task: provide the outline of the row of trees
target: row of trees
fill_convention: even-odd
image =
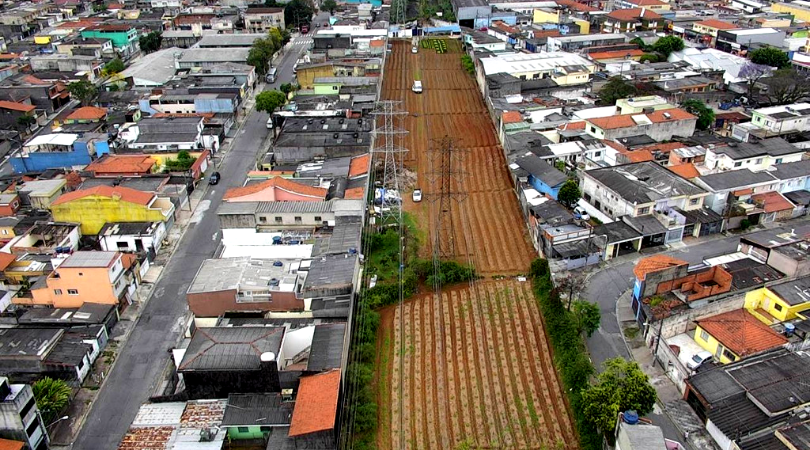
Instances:
[[[269,31],[267,37],[255,40],[249,52],[246,63],[256,68],[257,75],[263,77],[267,74],[273,55],[277,52],[282,49],[285,44],[290,41],[290,35],[288,31],[274,28]]]

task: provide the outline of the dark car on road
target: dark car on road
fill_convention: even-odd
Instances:
[[[219,172],[214,172],[209,178],[209,185],[214,185],[218,184],[221,178],[221,176]]]

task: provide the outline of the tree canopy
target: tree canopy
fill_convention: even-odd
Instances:
[[[583,412],[587,420],[607,435],[611,435],[619,412],[634,410],[641,416],[651,412],[658,396],[655,390],[650,384],[647,376],[640,368],[636,362],[632,362],[619,358],[608,359],[604,364],[605,370],[597,376],[597,382],[582,391]]]
[[[259,111],[264,111],[270,113],[274,112],[276,109],[285,104],[286,100],[286,95],[280,91],[274,90],[269,91],[264,91],[256,96],[256,109]]]
[[[314,9],[311,3],[306,0],[292,0],[284,7],[284,17],[286,26],[293,26],[298,27],[304,24],[309,24],[314,13]]]
[[[626,82],[620,77],[612,77],[601,89],[598,94],[600,102],[604,105],[615,105],[616,101],[619,99],[630,97],[638,94],[638,89],[633,85]]]
[[[738,77],[745,80],[748,87],[748,91],[749,101],[753,101],[753,97],[756,92],[756,83],[762,78],[771,73],[772,68],[766,65],[758,64],[752,62],[748,62],[739,70]]]
[[[791,104],[806,101],[810,96],[810,79],[804,75],[791,68],[785,68],[775,72],[772,77],[766,78],[761,83],[768,85],[767,96],[771,103],[775,105],[780,105]]]
[[[787,54],[778,48],[772,47],[762,47],[751,52],[750,56],[751,62],[781,69],[790,66],[790,60]]]
[[[667,59],[671,53],[675,51],[679,51],[684,49],[685,45],[682,39],[675,36],[666,36],[661,38],[660,38],[652,45],[652,49],[657,52],[662,53]]]
[[[81,80],[76,82],[70,83],[67,87],[67,89],[73,99],[80,101],[82,105],[86,106],[95,98],[98,92],[98,88],[92,82],[85,80]]]
[[[579,333],[585,332],[588,337],[591,337],[594,332],[600,327],[601,312],[598,304],[581,300],[573,301],[572,310]]]
[[[560,189],[558,194],[557,201],[569,208],[575,206],[581,197],[581,192],[576,181],[569,179],[563,185]]]
[[[104,67],[103,71],[108,75],[113,75],[121,72],[125,70],[125,65],[120,58],[116,57],[107,63]]]
[[[153,31],[145,35],[139,36],[139,46],[142,51],[146,53],[151,53],[160,49],[162,41],[162,33],[157,31]]]
[[[715,118],[715,114],[713,110],[700,100],[694,99],[688,99],[681,104],[681,107],[690,113],[698,117],[696,127],[700,130],[705,130],[710,128],[714,122]]]
[[[72,392],[67,383],[63,380],[46,377],[32,384],[33,396],[38,407],[47,421],[51,420],[58,414],[68,406]]]
[[[274,36],[271,30],[267,37],[255,40],[248,54],[246,62],[255,68],[258,75],[262,77],[268,72],[270,62],[275,52],[281,47],[276,45],[276,39],[280,43],[280,36]]]
[[[329,11],[330,14],[334,14],[335,9],[337,9],[337,4],[335,0],[324,0],[321,4],[321,9],[327,11]]]

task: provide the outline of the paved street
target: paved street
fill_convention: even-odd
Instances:
[[[249,170],[255,162],[258,148],[267,136],[266,122],[268,117],[266,113],[253,112],[247,119],[241,130],[237,132],[231,151],[225,156],[219,171],[223,177],[220,185],[212,186],[203,183],[199,188],[208,188],[192,218],[188,228],[156,286],[152,296],[118,357],[118,361],[99,394],[73,447],[77,449],[109,449],[116,448],[143,402],[147,401],[169,359],[169,351],[176,343],[179,337],[181,322],[187,311],[185,293],[203,260],[213,256],[219,241],[219,224],[215,213],[227,188],[242,185]],[[290,82],[292,78],[292,65],[296,62],[291,51],[277,65],[280,69],[279,83]]]

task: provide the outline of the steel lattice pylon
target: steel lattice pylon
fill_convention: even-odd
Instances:
[[[466,172],[460,169],[463,154],[470,150],[456,146],[456,139],[448,136],[434,140],[434,144],[431,150],[431,169],[429,176],[435,195],[428,197],[431,203],[438,203],[438,211],[436,217],[436,226],[434,227],[433,248],[435,259],[448,259],[456,256],[455,238],[456,234],[453,212],[467,196],[466,190],[462,189],[462,182]]]
[[[403,163],[403,158],[407,150],[401,146],[402,136],[408,132],[401,127],[402,121],[407,112],[399,109],[400,101],[385,100],[377,102],[377,108],[372,114],[377,117],[372,133],[375,138],[375,146],[372,150],[373,160],[373,167],[377,167],[382,161],[383,169],[383,175],[381,183],[374,187],[375,205],[378,193],[381,193],[380,214],[380,225],[396,223],[401,223],[401,201],[399,183],[400,169]]]

